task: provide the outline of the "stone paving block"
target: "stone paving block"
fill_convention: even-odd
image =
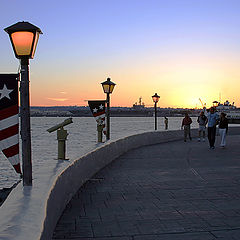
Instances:
[[[59,220],[59,224],[62,225],[75,223],[75,219],[77,215],[67,212],[69,213],[66,213],[64,212],[60,218]]]
[[[87,237],[93,237],[93,232],[91,226],[91,225],[89,226],[78,226],[76,230],[76,231],[71,232],[67,235],[64,235],[69,238],[71,237],[72,238]]]
[[[124,213],[115,215],[115,218],[117,222],[128,221],[134,221],[141,220],[143,219],[141,215],[137,212],[135,213]]]
[[[74,222],[61,224],[58,224],[55,229],[56,232],[60,231],[64,231],[66,232],[71,231],[75,231],[76,227],[75,220]]]
[[[68,233],[69,232],[63,231],[59,231],[59,229],[56,233],[56,230],[53,234],[52,239],[65,239],[67,237]]]
[[[98,238],[95,240],[111,240],[109,239],[114,240],[132,240],[132,237],[120,236],[116,237],[111,237],[110,239],[108,238]]]
[[[109,237],[120,236],[124,235],[122,230],[121,229],[119,225],[116,221],[96,221],[92,223],[93,236],[96,237]]]
[[[176,233],[186,232],[186,230],[179,222],[175,221],[162,221],[162,225],[163,225],[162,229],[162,233],[174,233],[178,232]]]
[[[107,237],[93,238],[79,237],[63,238],[54,238],[54,240],[74,240],[72,239],[77,240],[132,240],[132,237],[127,237],[123,236],[121,237],[109,237],[111,238]]]
[[[218,218],[212,217],[214,218],[210,218],[206,220],[207,219],[202,219],[204,220],[201,222],[205,223],[202,225],[206,226],[206,228],[204,228],[210,231],[214,229],[216,230],[217,229],[229,229],[229,226],[224,222],[224,218]],[[194,221],[197,222],[199,221]]]
[[[182,233],[178,234],[173,233],[175,234],[169,234],[153,235],[135,236],[134,236],[133,240],[216,240],[216,239],[212,234],[208,233]]]
[[[141,233],[140,232],[138,226],[138,220],[127,220],[127,219],[124,221],[120,221],[118,222],[118,226],[120,227],[122,234],[122,235],[129,236],[137,234]]]
[[[218,239],[227,240],[229,239],[238,240],[240,239],[240,229],[235,229],[237,230],[226,230],[218,231],[214,231],[210,232]]]
[[[220,213],[221,212],[223,216],[230,217],[238,217],[239,215],[239,211],[236,210],[238,209],[233,209],[235,210],[227,210],[221,211],[220,209]]]
[[[229,226],[233,228],[240,228],[240,216],[236,217],[226,217],[224,218],[224,222]]]

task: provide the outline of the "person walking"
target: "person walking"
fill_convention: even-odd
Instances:
[[[218,114],[215,112],[215,108],[213,107],[211,107],[207,117],[208,119],[208,139],[209,141],[210,149],[214,149],[215,148],[214,144],[215,145],[216,127],[217,123],[218,125],[219,118]]]
[[[185,143],[188,135],[189,137],[189,139],[192,140],[191,135],[190,124],[191,126],[192,120],[189,116],[188,113],[185,113],[185,116],[182,121],[182,125],[181,128],[184,129],[184,141]]]
[[[201,111],[199,117],[198,115],[197,121],[199,125],[198,133],[199,133],[198,141],[200,142],[201,140],[201,132],[202,134],[202,141],[205,142],[205,135],[206,125],[208,121],[208,120],[203,111]]]
[[[220,140],[220,145],[223,149],[226,145],[226,136],[228,129],[228,119],[226,118],[226,114],[222,112],[220,116],[219,128]]]
[[[165,125],[165,130],[169,129],[168,128],[168,118],[166,116],[164,121]]]

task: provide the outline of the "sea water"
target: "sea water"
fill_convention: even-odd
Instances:
[[[67,117],[31,117],[31,124],[32,148],[32,157],[33,177],[34,179],[34,172],[47,166],[50,161],[56,161],[57,157],[57,135],[56,131],[51,133],[47,132],[47,129],[65,120]],[[71,162],[94,149],[102,144],[97,142],[97,128],[95,119],[92,117],[73,117],[73,123],[64,127],[68,132],[68,139],[66,143],[66,157]],[[155,123],[155,117],[112,117],[110,127],[110,136],[111,140],[114,140],[131,135],[145,132],[154,131]],[[0,189],[10,187],[19,180],[19,175],[14,170],[9,162],[0,151]],[[169,117],[168,128],[170,130],[180,130],[183,117]],[[157,120],[158,131],[165,131],[164,118],[160,116]],[[192,117],[193,122],[191,127],[195,129],[198,125],[195,117]],[[20,159],[21,157],[21,147],[20,149]]]

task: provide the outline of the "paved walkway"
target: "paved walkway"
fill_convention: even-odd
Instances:
[[[207,142],[198,143],[194,138],[192,142],[179,141],[143,147],[129,152],[123,155],[96,175],[80,189],[68,205],[56,227],[53,239],[106,240],[187,240],[240,239],[240,136],[227,136],[228,146],[224,149],[218,148],[219,140],[218,138],[216,150],[209,150]]]

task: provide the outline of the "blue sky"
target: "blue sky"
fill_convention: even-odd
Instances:
[[[152,104],[151,96],[156,92],[161,96],[160,104],[167,106],[193,106],[200,104],[198,100],[199,96],[210,103],[216,99],[221,91],[222,96],[238,103],[236,88],[228,88],[227,81],[232,86],[238,84],[240,55],[240,19],[239,15],[240,1],[227,0],[171,0],[167,1],[157,0],[102,0],[38,1],[32,1],[0,0],[2,12],[0,16],[0,53],[0,72],[16,72],[19,64],[14,56],[7,35],[3,29],[19,21],[28,21],[42,29],[43,34],[40,38],[35,57],[30,63],[31,73],[31,99],[32,105],[84,105],[84,99],[104,98],[101,88],[100,83],[110,76],[117,85],[112,98],[113,105],[131,105],[140,95],[147,104]],[[182,102],[183,96],[188,93],[192,93],[189,98]]]

